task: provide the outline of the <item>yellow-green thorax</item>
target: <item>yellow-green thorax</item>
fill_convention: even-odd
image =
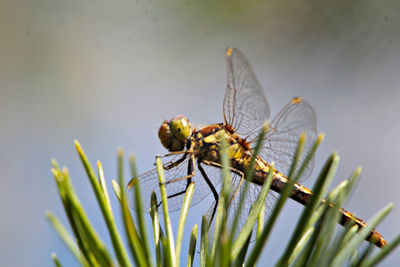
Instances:
[[[220,163],[220,155],[222,140],[225,139],[227,143],[228,147],[228,156],[231,160],[231,164],[233,168],[236,168],[241,171],[246,168],[251,158],[251,151],[247,143],[237,135],[228,131],[222,124],[217,124],[215,125],[209,125],[202,128],[195,133],[193,137],[195,144],[195,156],[202,161],[208,161],[218,163]]]

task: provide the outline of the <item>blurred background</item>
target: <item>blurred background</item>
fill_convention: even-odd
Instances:
[[[51,210],[67,223],[50,169],[50,159],[54,157],[69,168],[77,191],[93,223],[110,246],[110,241],[90,186],[73,145],[74,138],[79,140],[93,164],[99,159],[103,164],[110,191],[112,179],[116,179],[116,151],[118,146],[136,154],[139,171],[143,172],[153,167],[154,155],[166,153],[156,136],[160,122],[177,114],[185,114],[195,124],[222,122],[222,103],[226,84],[225,47],[231,45],[240,48],[248,58],[268,98],[273,116],[294,96],[300,96],[309,101],[317,113],[319,130],[327,135],[318,153],[314,173],[305,185],[312,185],[318,170],[332,151],[339,151],[341,162],[334,185],[347,178],[357,166],[363,165],[363,174],[346,208],[362,218],[367,219],[389,202],[394,202],[395,208],[377,229],[390,241],[400,230],[399,158],[400,110],[400,3],[396,1],[164,1],[62,1],[55,0],[20,1],[4,0],[0,5],[0,266],[52,266],[51,253],[56,252],[64,266],[77,266],[75,260],[44,218],[44,210]],[[286,205],[261,260],[273,264],[286,244],[303,207],[291,201]],[[201,216],[211,203],[209,198],[191,209],[184,239],[189,240],[190,227],[201,222]],[[393,266],[400,261],[400,254],[398,249],[384,261],[382,266]],[[118,212],[117,200],[113,197],[114,210]],[[173,213],[173,223],[178,220],[179,213]]]

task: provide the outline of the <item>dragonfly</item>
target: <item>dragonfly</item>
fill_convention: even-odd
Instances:
[[[317,121],[315,111],[306,101],[299,97],[294,98],[271,120],[263,141],[260,151],[255,160],[254,173],[252,179],[244,179],[244,174],[249,166],[254,152],[254,147],[265,121],[269,120],[270,110],[269,105],[262,88],[244,54],[237,48],[228,47],[226,51],[227,71],[227,84],[223,104],[223,123],[212,124],[196,128],[192,126],[187,117],[179,114],[168,121],[163,121],[158,133],[162,145],[170,152],[164,156],[168,161],[163,163],[166,180],[165,184],[168,195],[168,206],[170,211],[180,210],[186,191],[191,182],[195,182],[195,188],[191,206],[198,203],[211,193],[215,200],[206,214],[211,222],[215,214],[221,188],[221,142],[224,137],[227,142],[228,154],[230,161],[232,197],[229,202],[228,219],[232,219],[235,214],[239,212],[239,229],[244,224],[253,202],[257,199],[263,184],[271,170],[270,163],[274,162],[274,170],[272,175],[271,192],[267,195],[265,217],[267,218],[279,194],[289,181],[287,177],[297,148],[299,137],[303,132],[307,136],[304,148],[305,153],[300,157],[299,166],[306,160],[306,156],[317,138]],[[145,209],[150,210],[150,198],[152,191],[156,193],[157,199],[161,199],[157,169],[155,168],[132,179],[127,185],[129,198],[134,198],[135,186],[139,184]],[[308,204],[313,192],[299,183],[295,183],[290,198],[304,205]],[[361,228],[367,226],[364,221],[344,209],[340,209],[342,226],[351,221]],[[380,248],[388,243],[374,228],[366,239]],[[311,175],[314,163],[313,158],[301,175],[300,182]],[[238,211],[239,199],[243,194],[245,198],[244,204]],[[247,194],[243,192],[243,183],[247,183]]]

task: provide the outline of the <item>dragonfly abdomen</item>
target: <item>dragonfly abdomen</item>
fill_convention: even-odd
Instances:
[[[251,182],[255,183],[262,186],[270,171],[270,165],[266,161],[259,157],[256,160],[255,169],[254,175]],[[301,185],[296,183],[290,196],[291,198],[304,205],[308,202],[312,195],[312,191],[305,187]],[[274,171],[272,184],[271,185],[271,189],[278,193],[282,193],[283,189],[288,182],[288,178],[282,173],[275,169]]]
[[[341,207],[340,211],[342,215],[341,217],[340,224],[344,226],[348,223],[352,222],[354,223],[360,228],[367,226],[367,223],[365,222],[361,219],[357,217],[353,214],[342,208]],[[385,246],[387,245],[387,241],[374,229],[372,229],[370,233],[366,239],[380,248]]]
[[[289,197],[299,203],[303,205],[307,205],[310,200],[312,196],[312,191],[298,183],[295,183],[293,190]],[[269,164],[260,158],[257,161],[255,172],[252,182],[262,186],[270,170]],[[353,214],[342,208],[340,210],[341,215],[340,224],[344,226],[348,223],[353,223],[360,228],[366,227],[367,223]],[[273,179],[270,189],[278,193],[281,193],[288,182],[288,178],[277,170],[274,170]],[[378,247],[382,247],[387,245],[387,241],[373,228],[367,238],[367,240],[374,244]],[[334,205],[331,202],[330,206]],[[322,202],[326,201],[324,198]]]
[[[289,197],[298,202],[301,204],[306,205],[309,201],[310,200],[312,195],[312,191],[298,183],[295,183],[292,191]],[[288,178],[281,173],[275,170],[275,172],[273,176],[273,180],[271,185],[271,189],[276,192],[281,193],[288,182]]]

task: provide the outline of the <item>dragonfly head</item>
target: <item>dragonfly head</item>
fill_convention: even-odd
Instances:
[[[190,137],[192,133],[191,125],[189,121],[184,115],[179,115],[174,117],[169,121],[164,121],[161,126],[158,133],[161,142],[164,147],[170,151],[179,151],[183,150],[186,142]]]

